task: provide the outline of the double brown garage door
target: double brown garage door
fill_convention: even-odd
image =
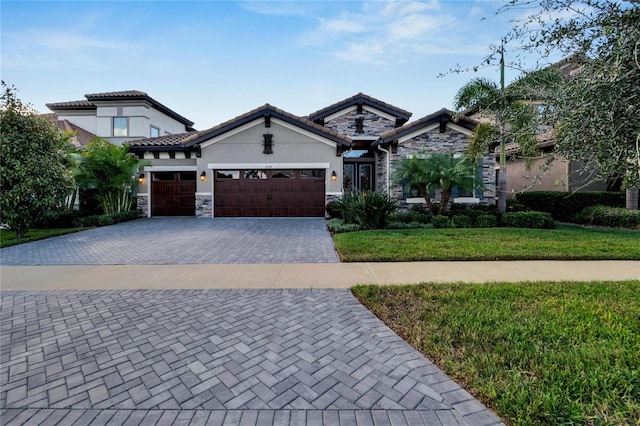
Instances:
[[[325,196],[325,171],[321,169],[309,169],[305,170],[217,170],[213,173],[215,177],[214,188],[214,216],[219,217],[315,217],[324,216]]]

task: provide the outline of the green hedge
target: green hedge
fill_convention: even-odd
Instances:
[[[619,208],[604,206],[594,206],[583,209],[580,213],[575,216],[575,221],[578,223],[591,225],[611,227],[636,228],[640,227],[640,210],[631,210],[624,208]]]
[[[140,210],[130,210],[132,211],[118,213],[111,215],[97,215],[84,217],[76,219],[75,225],[79,227],[85,227],[106,226],[123,222],[134,220],[140,217]]]
[[[529,212],[522,212],[504,213],[501,218],[501,226],[505,227],[516,228],[550,229],[554,228],[554,221],[551,214],[542,212],[533,211]]]
[[[550,213],[554,219],[565,222],[572,221],[575,215],[587,207],[599,205],[614,207],[625,207],[625,196],[624,192],[605,192],[601,191],[581,192],[570,193],[566,192],[546,191],[531,191],[517,194],[515,198],[518,203],[523,205],[531,210]]]

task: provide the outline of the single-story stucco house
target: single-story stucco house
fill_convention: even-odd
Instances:
[[[138,207],[146,217],[179,215],[203,217],[324,217],[326,203],[352,190],[374,190],[390,194],[404,206],[424,202],[411,188],[395,181],[393,176],[398,164],[402,159],[415,154],[444,152],[459,156],[465,152],[470,134],[478,122],[444,109],[414,121],[409,121],[412,113],[361,93],[302,117],[267,104],[206,130],[198,131],[192,129],[193,123],[141,92],[128,91],[88,96],[88,102],[50,104],[50,109],[80,105],[87,109],[80,111],[86,114],[92,103],[103,109],[101,122],[123,126],[121,116],[126,115],[128,106],[148,119],[128,118],[129,128],[137,119],[141,131],[151,130],[153,137],[136,138],[130,129],[125,140],[117,139],[117,143],[128,143],[131,152],[150,163],[139,174]],[[454,189],[452,202],[457,203],[495,203],[495,156],[488,151],[478,167],[477,179],[483,185],[473,192]],[[175,132],[176,125],[162,136],[153,123],[155,109],[169,116],[183,132]],[[69,109],[65,109],[63,118],[74,122]],[[118,108],[116,101],[126,103]],[[107,101],[111,101],[111,108],[107,110]]]

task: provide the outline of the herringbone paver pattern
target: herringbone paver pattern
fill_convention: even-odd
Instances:
[[[283,263],[335,263],[339,260],[324,218],[237,218],[208,219],[186,218],[148,218],[0,249],[0,264],[7,265],[111,265],[142,264],[146,265],[169,264],[244,264]]]
[[[471,425],[498,424],[500,420],[360,305],[347,290],[134,290],[130,291],[2,291],[0,392],[1,424],[358,424],[388,424]]]

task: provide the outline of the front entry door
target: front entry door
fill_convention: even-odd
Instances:
[[[343,184],[345,192],[354,192],[371,190],[375,190],[374,172],[373,174],[374,167],[373,163],[356,162],[344,164]]]

